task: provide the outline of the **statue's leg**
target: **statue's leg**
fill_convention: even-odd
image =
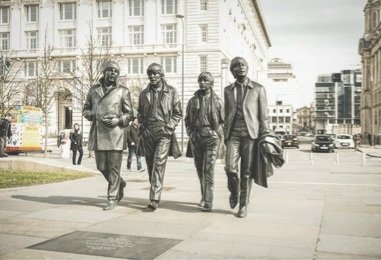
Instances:
[[[238,164],[240,157],[240,139],[241,138],[232,136],[227,142],[226,161],[225,171],[227,176],[228,182],[228,189],[231,193],[229,200],[231,208],[235,208],[237,204],[238,200],[239,188],[238,165]]]

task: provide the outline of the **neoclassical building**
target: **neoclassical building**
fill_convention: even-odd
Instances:
[[[365,136],[371,134],[374,141],[381,143],[381,0],[368,0],[368,1],[364,9],[365,21],[365,31],[363,36],[359,42],[359,54],[361,55],[362,61],[363,78],[362,83],[361,106],[361,118],[362,134]]]
[[[8,52],[13,61],[24,64],[19,79],[31,82],[39,76],[41,69],[41,58],[46,42],[54,47],[50,58],[58,60],[56,69],[63,77],[80,68],[90,34],[97,40],[97,47],[107,47],[110,56],[121,64],[121,76],[128,87],[140,89],[145,87],[148,81],[145,72],[148,65],[153,62],[161,63],[164,67],[167,81],[178,89],[185,108],[188,100],[198,88],[197,77],[201,71],[210,71],[215,77],[214,88],[220,96],[223,92],[223,87],[233,81],[229,68],[229,61],[236,56],[244,56],[250,65],[249,77],[262,83],[265,79],[268,56],[268,50],[271,45],[259,0],[231,0],[227,1],[215,0],[22,0],[12,1],[2,0],[0,4],[0,46],[3,56]],[[54,134],[63,129],[70,127],[75,122],[81,122],[81,102],[77,99],[78,95],[70,86],[66,86],[61,82],[50,114],[49,125],[50,134]],[[87,129],[86,121],[84,127],[85,137]],[[177,132],[183,131],[178,127]]]

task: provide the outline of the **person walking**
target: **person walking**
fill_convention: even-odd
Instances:
[[[213,205],[214,171],[219,146],[223,137],[223,126],[224,114],[222,102],[213,90],[214,78],[210,72],[202,72],[198,78],[199,89],[189,101],[187,107],[185,121],[186,128],[189,139],[187,151],[187,157],[193,157],[199,180],[201,189],[201,200],[200,205],[202,211],[212,211]]]
[[[230,69],[236,81],[228,86],[224,90],[225,112],[224,128],[225,142],[227,151],[226,156],[226,164],[225,169],[228,181],[228,188],[231,194],[229,200],[230,206],[233,210],[239,201],[239,209],[236,216],[240,218],[246,217],[249,201],[252,182],[252,173],[256,165],[255,158],[256,146],[256,142],[259,137],[270,131],[268,127],[268,110],[266,93],[264,87],[248,78],[248,65],[246,60],[241,57],[235,57],[231,62]],[[237,166],[240,161],[240,167]]]
[[[11,123],[12,115],[9,113],[7,113],[4,118],[1,118],[0,121],[0,157],[8,157],[8,155],[5,150],[8,142],[8,139],[11,138],[12,134],[11,127]]]
[[[137,152],[137,146],[139,142],[139,131],[138,126],[139,128],[138,119],[134,117],[131,123],[127,128],[127,139],[128,151],[127,166],[127,170],[130,171],[133,157],[135,156],[137,161],[137,171],[140,172],[144,172],[144,170],[142,167],[141,157],[137,155],[136,150]]]
[[[83,114],[86,119],[92,122],[89,137],[89,151],[95,151],[95,157],[97,168],[103,175],[108,182],[107,197],[107,203],[103,210],[112,210],[124,196],[124,190],[126,183],[120,175],[121,166],[123,157],[123,152],[127,147],[125,140],[125,129],[133,116],[133,109],[129,90],[123,86],[116,83],[120,74],[120,68],[117,62],[110,61],[105,66],[103,72],[103,76],[96,85],[92,86],[88,93],[84,106]]]
[[[75,123],[74,126],[73,130],[70,134],[70,142],[71,140],[70,149],[71,149],[73,153],[72,157],[72,161],[73,165],[81,165],[82,160],[83,156],[82,139],[82,133],[80,132],[80,128],[78,123]],[[77,151],[79,154],[78,160],[76,160]]]
[[[139,130],[140,140],[137,154],[145,154],[145,157],[148,171],[149,179],[151,185],[149,198],[150,202],[147,208],[154,211],[158,208],[161,197],[161,193],[163,188],[163,183],[167,160],[170,150],[175,158],[180,157],[181,153],[174,133],[175,129],[182,117],[182,112],[180,99],[175,88],[165,82],[163,68],[160,64],[152,63],[147,69],[147,73],[150,83],[140,94],[138,108],[138,119],[140,126]],[[145,152],[139,152],[141,149]]]

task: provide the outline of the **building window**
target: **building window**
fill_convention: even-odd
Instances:
[[[76,47],[76,30],[74,29],[66,29],[64,30],[59,30],[60,40],[60,46],[63,48],[69,48]]]
[[[71,2],[67,3],[61,3],[59,4],[60,20],[75,20],[76,18],[76,3],[74,2]]]
[[[37,76],[37,62],[35,61],[29,61],[25,62],[25,76],[28,77],[32,77]]]
[[[9,22],[9,17],[10,7],[8,6],[2,6],[4,7],[0,7],[0,24],[8,24]]]
[[[285,117],[285,123],[290,123],[291,122],[291,118],[289,117]]]
[[[200,32],[201,38],[201,42],[207,42],[208,30],[208,25],[206,24],[202,25],[200,25]]]
[[[27,31],[26,34],[26,48],[29,50],[34,50],[39,48],[39,35],[38,31]]]
[[[291,111],[288,109],[286,109],[286,113],[289,113]]]
[[[276,113],[276,109],[273,109],[273,113]]]
[[[200,56],[200,72],[204,72],[207,71],[207,56]]]
[[[0,50],[5,51],[3,50],[7,50],[9,49],[10,33],[8,32],[1,32],[0,35]]]
[[[162,14],[176,14],[177,12],[177,0],[163,0],[161,1],[162,7]]]
[[[110,27],[103,27],[101,28],[97,28],[98,36],[98,42],[102,45],[100,46],[106,47],[111,46],[112,36],[112,28]]]
[[[140,45],[144,44],[144,26],[142,25],[137,25],[133,26],[129,26],[129,41],[130,45]]]
[[[98,1],[98,18],[111,18],[112,16],[112,1],[110,0],[101,0],[103,1]]]
[[[31,23],[32,22],[38,22],[39,18],[39,5],[26,5],[26,18],[27,22]]]
[[[128,73],[131,74],[142,74],[143,72],[143,58],[129,58],[128,61]]]
[[[283,113],[283,109],[279,109],[279,112],[282,113]]]
[[[207,10],[207,0],[200,0],[200,9],[203,10]]]
[[[277,117],[272,117],[272,123],[277,123]]]
[[[177,42],[177,39],[176,34],[177,36],[176,29],[176,24],[165,24],[167,25],[162,25],[162,35],[163,43],[172,44]]]
[[[132,16],[143,16],[144,14],[144,1],[140,0],[129,0],[129,15]]]
[[[177,57],[175,56],[171,56],[173,57],[162,57],[161,59],[161,63],[163,67],[165,72],[168,73],[176,73],[177,69],[176,62],[177,64]]]
[[[58,61],[58,71],[61,73],[70,73],[74,72],[74,71],[76,67],[76,61],[74,60],[62,60]]]

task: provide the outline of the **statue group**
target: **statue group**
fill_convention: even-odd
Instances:
[[[239,208],[236,216],[242,218],[246,216],[253,179],[259,185],[267,187],[267,179],[272,173],[272,166],[268,164],[277,160],[265,160],[264,145],[273,145],[278,153],[270,155],[281,157],[281,152],[275,136],[268,129],[268,113],[266,93],[264,87],[248,78],[248,64],[244,58],[236,57],[231,61],[230,70],[236,81],[224,89],[224,103],[213,90],[214,77],[210,72],[202,72],[198,78],[199,88],[188,103],[184,120],[189,139],[187,151],[187,157],[193,157],[200,184],[201,196],[200,206],[202,211],[211,212],[213,207],[214,168],[222,146],[226,146],[225,168],[230,196],[228,201],[233,210],[239,203]],[[103,75],[98,84],[91,87],[85,101],[83,113],[84,117],[92,122],[89,137],[89,150],[94,151],[97,168],[108,182],[106,211],[113,209],[123,197],[126,184],[120,174],[123,150],[127,148],[124,139],[124,129],[133,117],[133,112],[130,94],[127,88],[117,83],[120,72],[119,65],[115,62],[108,62],[104,68]],[[137,148],[138,155],[145,156],[150,186],[148,210],[155,211],[159,206],[168,156],[181,157],[181,152],[175,134],[175,129],[183,116],[180,99],[176,89],[166,82],[162,65],[153,62],[147,69],[149,84],[140,94],[138,103],[139,141]]]

